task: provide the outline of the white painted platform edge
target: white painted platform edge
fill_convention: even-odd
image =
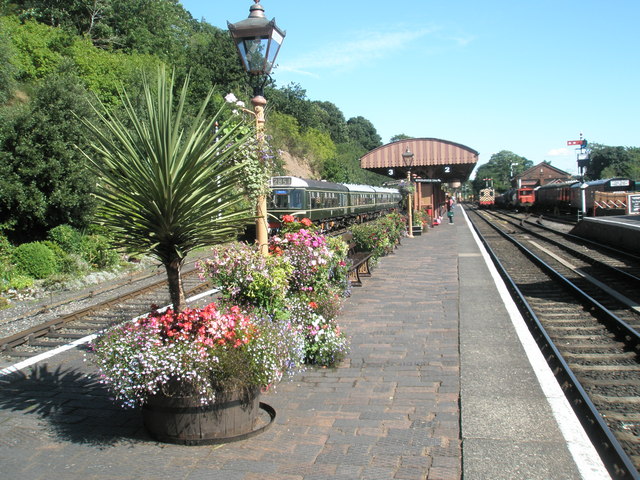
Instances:
[[[509,315],[516,332],[546,398],[552,410],[554,417],[567,444],[569,450],[583,479],[588,480],[610,480],[611,478],[594,447],[576,416],[531,334],[524,320],[489,255],[472,226],[464,209],[462,209],[464,217],[476,243],[479,248]]]

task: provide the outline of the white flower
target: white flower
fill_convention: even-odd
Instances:
[[[237,103],[238,101],[237,97],[232,93],[230,93],[225,96],[225,101],[229,103]]]

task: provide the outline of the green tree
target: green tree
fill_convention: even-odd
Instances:
[[[185,80],[178,99],[173,101],[174,79],[167,80],[165,70],[160,68],[155,88],[145,79],[143,86],[146,114],[141,117],[128,98],[124,98],[125,116],[130,128],[103,106],[99,123],[85,122],[94,138],[87,156],[100,181],[97,195],[101,202],[99,213],[102,223],[113,231],[119,242],[130,251],[151,254],[161,261],[167,272],[171,300],[176,311],[184,309],[185,299],[181,276],[181,268],[187,254],[197,248],[214,244],[234,238],[240,229],[253,218],[249,209],[233,209],[243,200],[236,190],[242,174],[242,163],[232,163],[233,156],[246,144],[250,129],[242,134],[242,124],[227,122],[215,129],[219,116],[206,117],[205,113],[212,91],[204,100],[198,113],[187,126],[183,117],[189,78]]]
[[[0,21],[0,105],[4,104],[11,96],[16,85],[15,78],[16,70],[12,62],[12,57],[14,56],[12,43],[11,45],[8,33],[3,27],[3,25]]]
[[[503,150],[492,155],[488,163],[479,166],[473,184],[476,192],[485,187],[485,178],[491,178],[493,181],[493,187],[499,192],[503,192],[511,188],[511,179],[515,176],[533,166],[533,162],[510,151]]]
[[[392,136],[390,140],[390,143],[396,142],[398,141],[413,138],[409,136],[404,134],[397,134],[393,136]]]
[[[277,149],[285,150],[294,155],[303,156],[303,150],[300,145],[301,139],[300,127],[297,121],[293,116],[271,109],[268,113],[268,118],[266,122],[266,128],[267,132],[272,138],[271,145]]]
[[[367,151],[372,150],[382,145],[382,141],[375,128],[370,121],[361,116],[350,118],[347,122],[348,134],[351,141],[363,147]]]
[[[374,185],[382,185],[388,178],[368,171],[361,168],[359,160],[367,151],[361,146],[351,142],[336,145],[336,156],[328,159],[324,162],[321,171],[322,178],[331,181],[341,183],[348,183]]]
[[[219,29],[203,22],[195,25],[195,31],[188,40],[183,64],[179,65],[181,70],[180,77],[184,77],[188,71],[191,77],[189,97],[195,99],[204,98],[209,90],[215,86],[222,95],[232,92],[237,94],[238,98],[247,97],[251,94],[248,84],[247,75],[238,59],[236,48],[228,32]]]
[[[270,107],[281,113],[290,115],[295,118],[302,130],[314,125],[314,110],[312,106],[312,102],[306,98],[306,91],[299,84],[292,83],[279,89],[273,88],[265,88],[265,96],[269,102]]]
[[[590,161],[586,171],[585,177],[590,180],[595,180],[603,178],[621,177],[625,177],[634,179],[638,178],[640,167],[638,148],[628,148],[620,146],[607,146],[599,144],[592,144],[590,148]]]
[[[339,108],[333,103],[326,101],[312,101],[312,110],[314,119],[312,123],[312,126],[322,131],[326,131],[330,135],[333,142],[337,144],[348,142],[348,133],[347,124],[343,114]]]
[[[86,168],[84,157],[72,145],[84,145],[83,129],[79,117],[92,118],[92,111],[89,107],[87,93],[72,73],[60,73],[48,76],[46,82],[35,90],[33,98],[29,104],[0,110],[0,124],[4,124],[0,132],[0,221],[13,242],[43,239],[49,229],[61,224],[68,224],[78,228],[87,227],[92,211],[93,202],[91,195],[93,182]]]
[[[303,150],[303,154],[308,160],[312,167],[316,170],[320,170],[324,162],[331,158],[335,157],[336,153],[336,147],[329,134],[325,133],[314,128],[310,128],[305,131],[300,140]]]

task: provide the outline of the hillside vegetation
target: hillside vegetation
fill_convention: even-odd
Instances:
[[[212,114],[223,104],[225,95],[232,92],[249,106],[252,89],[248,77],[242,69],[229,34],[203,21],[195,20],[177,0],[68,0],[63,2],[46,0],[14,1],[0,0],[0,232],[14,244],[46,239],[49,231],[58,225],[68,225],[86,232],[93,224],[96,201],[92,195],[95,183],[88,172],[81,150],[86,150],[89,140],[80,119],[95,121],[94,106],[98,100],[118,116],[122,108],[121,91],[125,90],[135,106],[140,103],[142,77],[156,75],[161,63],[176,76],[176,85],[181,85],[188,73],[191,77],[186,115],[194,115],[196,106],[212,87],[216,93],[209,107]],[[385,178],[360,169],[358,160],[366,151],[381,145],[381,140],[371,122],[362,117],[346,119],[338,107],[330,102],[309,100],[303,87],[295,83],[281,88],[271,82],[264,91],[269,102],[267,110],[267,131],[271,149],[277,157],[275,174],[288,173],[340,182],[380,184]]]

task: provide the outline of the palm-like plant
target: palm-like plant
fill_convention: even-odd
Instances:
[[[251,212],[239,205],[243,198],[237,191],[243,162],[234,161],[249,139],[250,130],[240,123],[226,121],[216,129],[216,122],[220,120],[222,109],[212,118],[207,118],[205,112],[212,93],[204,100],[197,115],[188,123],[185,118],[184,109],[189,78],[183,84],[178,100],[173,98],[174,78],[168,79],[165,70],[160,67],[155,92],[145,78],[144,85],[144,114],[139,116],[127,94],[123,92],[124,121],[113,115],[102,105],[98,112],[100,121],[96,123],[84,122],[92,135],[92,152],[86,152],[90,165],[99,177],[96,196],[100,199],[99,215],[102,223],[113,231],[119,243],[132,252],[149,254],[157,258],[166,268],[171,300],[175,309],[179,311],[184,307],[185,299],[181,276],[181,268],[187,254],[197,248],[223,242],[235,236],[240,228],[253,219]]]

